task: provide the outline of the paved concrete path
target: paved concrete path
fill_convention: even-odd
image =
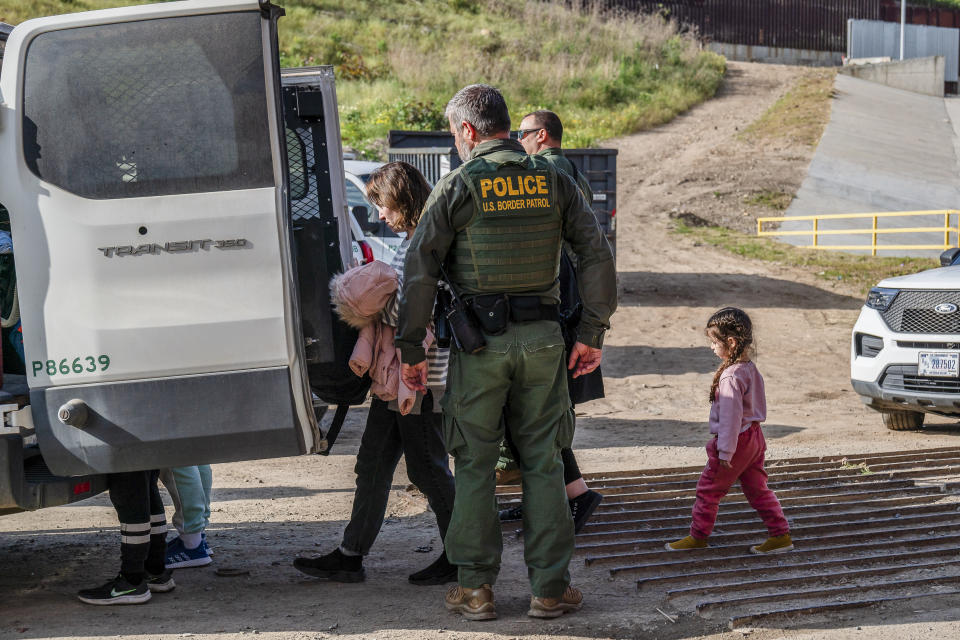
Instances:
[[[830,120],[801,188],[786,212],[787,216],[842,213],[862,213],[960,208],[960,98],[933,98],[842,75],[837,75],[835,87],[837,93]],[[879,235],[877,244],[941,244],[944,236],[942,232]],[[896,217],[880,219],[878,228],[943,226],[943,215],[934,217]],[[820,245],[854,245],[870,243],[870,235],[845,234],[820,237]],[[820,229],[870,228],[872,220],[821,221]],[[881,250],[878,255],[936,256],[940,250]],[[782,230],[807,230],[813,228],[810,221],[782,224]],[[812,236],[784,236],[782,240],[799,245],[811,245]],[[955,229],[958,221],[955,215],[952,220]],[[951,241],[956,243],[956,234],[951,234]]]

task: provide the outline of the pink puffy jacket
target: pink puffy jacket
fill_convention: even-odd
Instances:
[[[381,321],[381,313],[397,290],[398,282],[396,272],[386,263],[375,261],[336,275],[331,281],[331,297],[335,309],[343,320],[360,331],[349,365],[358,377],[368,372],[372,381],[371,392],[383,401],[397,400],[402,415],[408,414],[415,403],[416,393],[402,384],[400,377],[400,355],[394,344],[395,329]],[[433,334],[429,332],[423,344],[426,349],[433,341]]]

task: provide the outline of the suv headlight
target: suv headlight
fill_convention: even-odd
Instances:
[[[869,291],[865,305],[868,307],[880,311],[884,311],[889,308],[898,294],[900,290],[878,287],[874,287]]]

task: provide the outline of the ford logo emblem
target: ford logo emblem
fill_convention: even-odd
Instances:
[[[938,305],[934,308],[935,312],[939,314],[952,314],[958,310],[958,306],[954,304],[950,303],[943,303]]]

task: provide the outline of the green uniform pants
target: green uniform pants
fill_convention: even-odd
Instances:
[[[570,446],[573,432],[572,415],[563,360],[565,351],[559,325],[552,321],[511,324],[502,336],[487,336],[487,349],[475,355],[455,351],[451,352],[447,391],[443,399],[446,445],[454,459],[456,492],[452,519],[444,542],[448,559],[459,567],[459,584],[465,588],[476,588],[484,584],[494,584],[499,571],[502,542],[495,497],[495,470],[504,433],[501,415],[506,407],[507,423],[520,456],[517,462],[523,473],[524,554],[533,594],[539,597],[560,597],[570,582],[568,568],[574,545],[573,524],[565,493],[560,448]]]

